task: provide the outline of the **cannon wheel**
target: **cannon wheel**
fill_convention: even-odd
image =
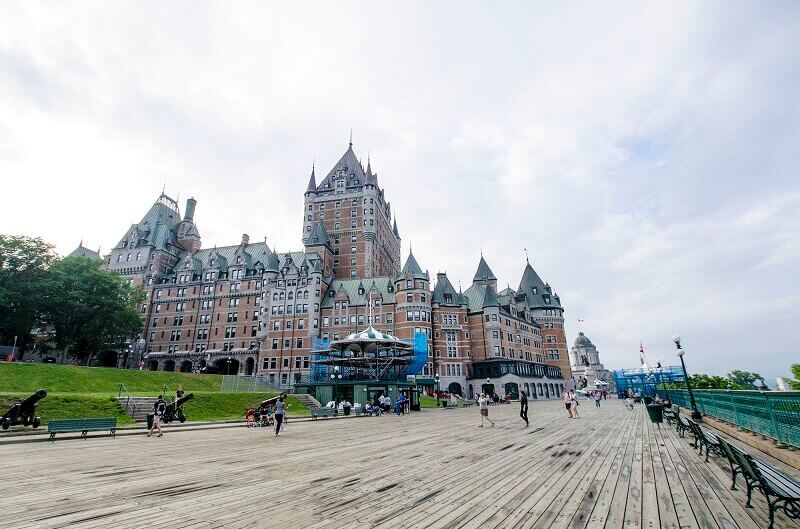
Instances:
[[[32,427],[35,429],[39,427],[41,425],[41,421],[40,417],[35,417],[32,423]]]
[[[179,422],[181,423],[185,422],[186,419],[185,416],[181,415],[179,418]]]
[[[3,430],[7,430],[10,426],[10,422],[8,419],[4,419],[2,422],[2,428]]]

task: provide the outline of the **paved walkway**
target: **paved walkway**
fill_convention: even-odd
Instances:
[[[497,427],[478,428],[478,410],[428,410],[405,417],[358,418],[289,424],[288,431],[277,439],[266,429],[236,429],[172,432],[159,439],[134,437],[5,446],[0,453],[0,527],[162,528],[193,527],[250,528],[254,527],[307,528],[377,527],[388,528],[533,527],[550,528],[671,528],[758,529],[766,527],[765,503],[757,493],[754,509],[744,509],[743,491],[730,491],[727,467],[705,462],[695,454],[687,440],[677,438],[671,428],[654,429],[639,406],[633,413],[611,399],[598,410],[584,402],[579,420],[569,420],[558,402],[534,402],[531,406],[531,427],[523,430],[516,403],[491,408]],[[800,527],[780,516],[777,527]]]

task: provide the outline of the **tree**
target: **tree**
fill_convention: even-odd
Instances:
[[[144,292],[139,288],[133,288],[115,272],[100,270],[101,262],[83,258],[67,257],[57,262],[50,268],[46,283],[47,294],[44,304],[43,319],[54,329],[56,346],[89,364],[93,356],[99,352],[121,346],[126,339],[141,331],[143,321],[136,307],[144,298]]]
[[[793,375],[795,377],[794,380],[789,380],[788,382],[790,386],[793,390],[800,390],[800,364],[793,364],[790,368]]]
[[[735,370],[730,372],[727,376],[733,386],[739,386],[735,389],[745,389],[747,390],[760,389],[760,385],[756,387],[755,380],[763,380],[760,374],[756,373],[738,370]]]
[[[0,343],[11,345],[16,335],[22,356],[32,342],[31,330],[36,325],[41,312],[45,290],[43,285],[49,268],[57,259],[53,246],[38,238],[0,234]]]

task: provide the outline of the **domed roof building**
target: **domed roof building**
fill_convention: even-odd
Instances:
[[[600,361],[597,349],[590,339],[589,339],[581,330],[574,341],[573,346],[570,351],[570,357],[572,373],[578,389],[585,389],[589,390],[604,389],[609,392],[613,392],[614,380],[612,374],[606,369]]]

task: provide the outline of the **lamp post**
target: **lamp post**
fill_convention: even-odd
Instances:
[[[437,405],[436,403],[437,408],[438,408],[440,404],[439,393],[439,387],[440,377],[438,373],[434,375],[434,379],[436,387],[436,393]]]
[[[692,388],[683,357],[685,352],[681,347],[680,340],[680,336],[674,335],[672,339],[676,346],[678,355],[681,361],[682,368],[686,383],[687,389],[689,394],[692,411],[691,415],[692,419],[697,421],[703,419],[697,408]]]
[[[230,375],[230,370],[231,360],[230,358],[226,360],[227,365],[226,374],[229,375]]]
[[[669,389],[666,382],[664,382],[663,375],[663,367],[662,367],[660,362],[658,362],[658,366],[657,368],[659,375],[660,383],[664,385],[664,389],[666,392],[667,398],[667,402],[668,400],[671,404],[671,399],[669,391]]]

